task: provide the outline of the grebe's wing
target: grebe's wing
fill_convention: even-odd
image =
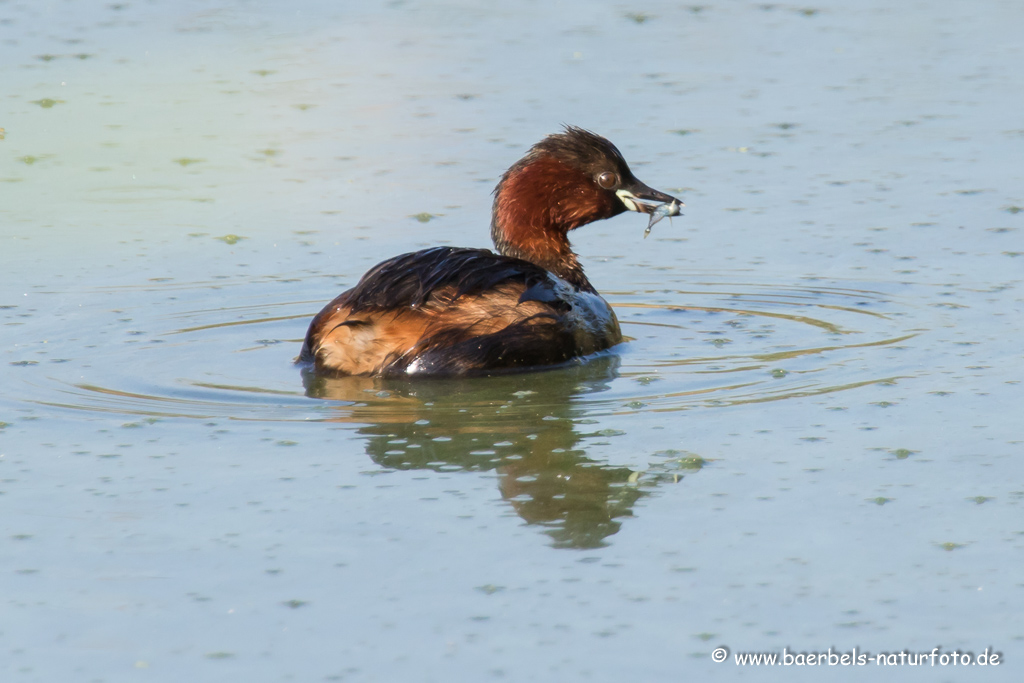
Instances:
[[[573,306],[560,295],[558,280],[536,264],[484,250],[441,247],[397,256],[374,267],[352,288],[327,305],[312,321],[299,360],[313,362],[319,370],[341,374],[396,375],[461,375],[556,364],[578,355],[572,324],[565,316]]]
[[[395,310],[401,308],[418,308],[430,303],[445,305],[463,297],[478,295],[495,289],[501,285],[516,283],[523,286],[522,301],[536,300],[551,303],[558,301],[553,282],[544,268],[527,261],[498,254],[485,249],[439,247],[401,255],[380,263],[365,274],[358,284],[344,295],[346,304],[354,312],[374,310]]]

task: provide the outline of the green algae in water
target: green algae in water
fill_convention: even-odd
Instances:
[[[706,465],[708,461],[700,456],[694,455],[684,457],[680,458],[675,461],[679,468],[684,470],[697,471],[701,470]]]
[[[181,157],[183,158],[173,159],[172,161],[184,167],[197,163],[201,163],[205,161],[205,159],[197,158],[193,158]]]
[[[224,242],[229,245],[233,245],[237,243],[242,240],[249,239],[246,237],[233,234],[228,234],[221,236],[215,237],[213,238]]]
[[[38,105],[42,108],[47,109],[51,108],[56,105],[65,103],[65,101],[57,99],[47,98],[43,98],[43,99],[32,101],[29,103]]]
[[[629,13],[626,13],[625,17],[638,24],[642,24],[646,22],[652,18],[652,16],[645,13],[639,12],[633,12]]]
[[[867,499],[868,501],[876,504],[877,505],[882,506],[890,502],[893,502],[894,499],[878,496],[880,497],[871,498]]]
[[[946,551],[951,551],[959,549],[966,547],[966,544],[963,544],[951,542],[945,542],[940,544],[941,548]]]
[[[652,455],[671,459],[665,464],[672,466],[677,469],[695,471],[702,469],[709,462],[702,457],[694,453],[682,450],[670,449],[656,452]]]
[[[38,156],[30,155],[26,155],[21,157],[16,158],[16,160],[29,166],[31,166],[38,162],[47,159],[52,155],[42,155]]]
[[[898,459],[907,459],[911,455],[919,452],[919,451],[901,448],[888,451]]]
[[[411,215],[410,217],[422,223],[426,223],[438,217],[438,215],[433,214],[426,212],[422,212],[417,214]]]

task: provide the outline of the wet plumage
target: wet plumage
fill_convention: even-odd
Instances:
[[[488,374],[551,366],[606,349],[622,340],[615,314],[591,285],[570,246],[566,233],[584,224],[631,210],[649,212],[658,204],[672,203],[677,213],[679,202],[636,181],[618,150],[607,140],[587,131],[572,127],[542,140],[504,174],[496,189],[491,230],[498,254],[488,250],[441,247],[396,256],[375,266],[352,288],[327,305],[311,322],[299,359],[322,373],[383,376]]]

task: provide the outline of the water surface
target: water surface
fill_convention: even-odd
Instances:
[[[4,681],[347,680],[821,680],[1016,680],[1024,637],[1021,392],[1024,229],[1021,7],[1011,2],[850,5],[537,3],[492,7],[473,2],[299,3],[34,3],[0,2],[0,325],[0,601]],[[590,362],[536,375],[418,382],[315,378],[291,364],[311,315],[380,259],[435,244],[486,246],[491,190],[505,167],[564,122],[584,126],[612,138],[644,182],[685,199],[687,215],[659,223],[645,241],[645,219],[629,214],[579,230],[573,240],[591,279],[616,308],[629,342]],[[710,659],[719,644],[732,650],[1001,651],[1005,666],[969,668],[744,668]]]

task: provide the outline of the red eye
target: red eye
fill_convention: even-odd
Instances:
[[[604,189],[613,189],[618,183],[618,179],[615,173],[611,172],[602,172],[597,178],[598,185]]]

